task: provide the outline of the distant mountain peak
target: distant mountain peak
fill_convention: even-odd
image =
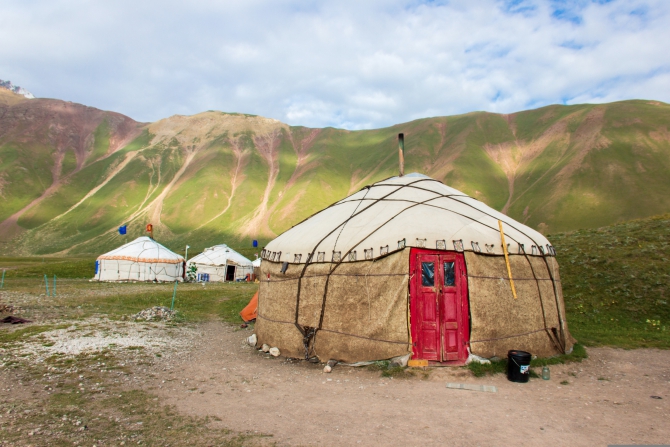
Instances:
[[[33,99],[36,97],[23,87],[13,85],[11,81],[5,81],[0,78],[0,87],[11,91],[15,93],[23,96],[29,99]]]

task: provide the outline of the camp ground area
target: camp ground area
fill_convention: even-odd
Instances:
[[[563,363],[549,365],[551,380],[541,380],[541,366],[533,366],[529,383],[510,383],[504,373],[477,377],[472,367],[395,368],[383,361],[357,367],[337,363],[330,373],[324,373],[324,363],[314,363],[282,354],[276,357],[246,342],[255,330],[253,323],[243,330],[239,313],[258,289],[258,284],[233,282],[179,283],[174,306],[176,313],[170,313],[174,284],[92,281],[66,278],[65,268],[75,270],[91,264],[90,260],[63,262],[55,295],[35,274],[42,261],[34,258],[8,276],[0,292],[1,318],[11,315],[31,322],[0,325],[0,446],[142,445],[229,445],[233,446],[284,445],[557,445],[662,444],[670,438],[670,351],[659,349],[586,348],[587,358],[579,358],[580,351]],[[3,266],[19,262],[5,260]]]

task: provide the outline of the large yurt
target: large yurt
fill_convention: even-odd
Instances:
[[[143,236],[98,257],[96,261],[96,268],[95,279],[102,281],[139,281],[170,282],[183,280],[185,264],[183,257],[171,251],[151,238]]]
[[[377,182],[315,214],[274,239],[263,250],[256,327],[257,343],[277,347],[285,356],[351,362],[386,359],[410,354],[413,359],[443,364],[463,364],[471,354],[486,358],[506,357],[508,350],[519,349],[542,357],[571,352],[574,341],[568,332],[558,267],[553,246],[543,235],[457,190],[422,174],[410,174]]]
[[[246,279],[248,275],[253,275],[253,266],[251,261],[225,244],[220,244],[206,249],[200,254],[187,261],[189,265],[195,265],[197,268],[197,279],[200,281],[233,281]]]

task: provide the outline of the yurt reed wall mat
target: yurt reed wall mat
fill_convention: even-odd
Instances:
[[[256,328],[259,343],[278,347],[286,355],[306,358],[333,359],[348,362],[384,359],[407,354],[441,363],[464,363],[470,352],[483,357],[504,356],[509,349],[523,349],[541,357],[570,352],[574,341],[567,330],[559,275],[553,247],[544,236],[461,192],[420,174],[410,174],[375,183],[315,214],[271,241],[262,251],[261,280]]]

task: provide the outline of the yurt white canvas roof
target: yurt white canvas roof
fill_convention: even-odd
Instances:
[[[173,252],[149,237],[143,236],[102,255],[97,259],[116,260],[124,260],[141,262],[180,263],[184,261],[183,257]]]
[[[207,265],[220,266],[231,263],[242,266],[251,266],[253,262],[225,244],[221,244],[207,248],[200,254],[190,259],[188,263],[204,264]]]
[[[553,248],[543,235],[463,193],[440,182],[421,174],[410,174],[402,177],[395,177],[373,184],[317,213],[279,236],[267,245],[261,257],[277,262],[306,263],[310,253],[321,262],[338,262],[341,256],[343,262],[377,258],[404,247],[410,247],[470,251],[501,255],[503,254],[498,220],[502,222],[509,253],[534,255],[553,254]]]

